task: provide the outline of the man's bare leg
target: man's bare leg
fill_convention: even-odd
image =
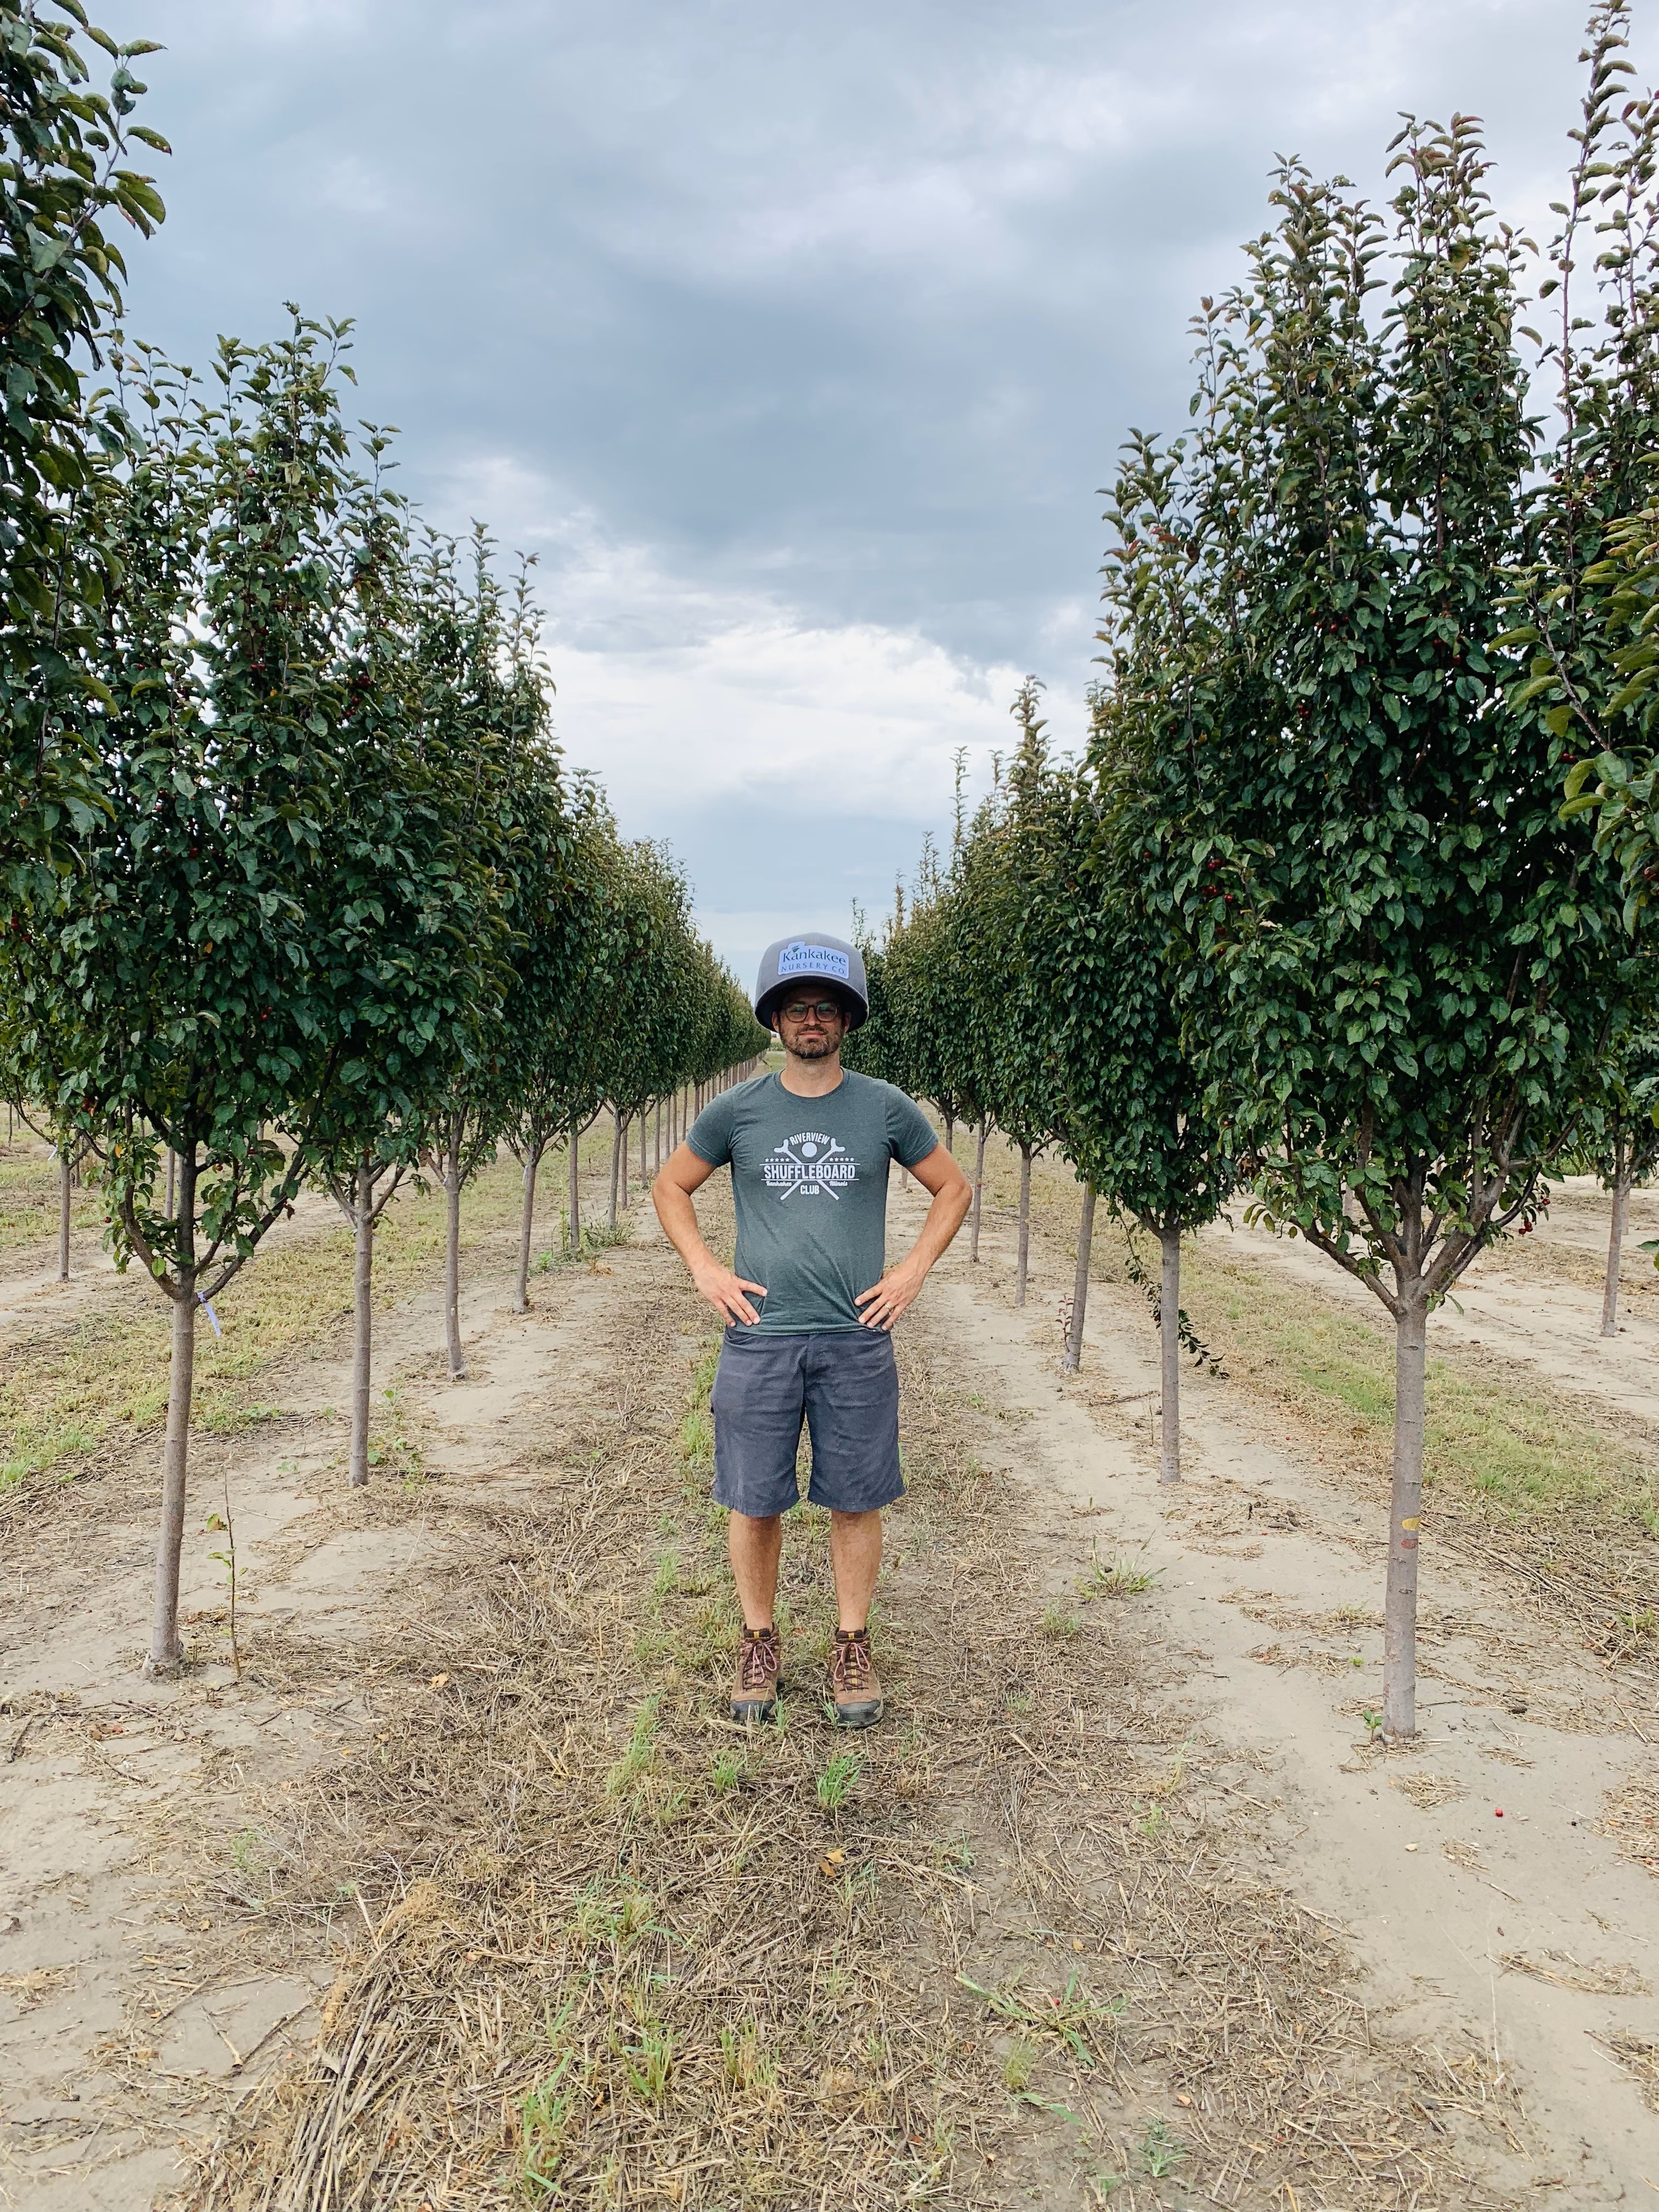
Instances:
[[[781,1541],[781,1516],[751,1517],[732,1510],[728,1520],[728,1553],[746,1627],[755,1631],[773,1626]]]
[[[830,1550],[839,1611],[839,1625],[844,1630],[866,1630],[881,1560],[883,1539],[880,1509],[860,1513],[831,1512]]]

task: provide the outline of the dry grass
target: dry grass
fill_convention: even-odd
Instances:
[[[1624,1961],[1609,1966],[1598,1961],[1579,1961],[1569,1954],[1552,1950],[1537,1958],[1522,1950],[1500,1954],[1498,1963],[1505,1969],[1557,1985],[1591,1994],[1643,1996],[1651,1994],[1650,1985],[1632,1966]]]
[[[59,1215],[59,1170],[46,1146],[20,1129],[13,1142],[0,1142],[0,1255],[15,1260],[36,1248],[42,1265],[55,1249]],[[78,1231],[97,1226],[102,1217],[96,1189],[85,1184],[71,1196],[71,1224]]]
[[[1389,1778],[1389,1786],[1398,1790],[1419,1809],[1431,1810],[1462,1798],[1465,1793],[1462,1785],[1452,1778],[1427,1772],[1420,1772]]]
[[[136,1437],[163,1419],[167,1399],[172,1308],[146,1279],[135,1273],[100,1288],[98,1302],[67,1323],[51,1324],[9,1345],[0,1358],[0,1494],[44,1477],[69,1480],[95,1455],[127,1455]],[[348,1322],[351,1309],[352,1248],[343,1222],[291,1231],[257,1254],[215,1305],[222,1336],[204,1319],[198,1328],[195,1425],[204,1434],[244,1428],[279,1411],[263,1396],[272,1367],[301,1346],[325,1342]],[[376,1243],[376,1297],[381,1307],[393,1305],[429,1277],[442,1251],[442,1197],[410,1192],[388,1211]],[[508,1158],[483,1171],[463,1196],[463,1236],[477,1240],[516,1218],[520,1188],[518,1167]]]
[[[1530,1595],[1568,1619],[1608,1666],[1659,1662],[1659,1631],[1651,1601],[1659,1534],[1659,1454],[1645,1425],[1540,1380],[1489,1351],[1449,1350],[1430,1359],[1425,1482],[1433,1532],[1527,1587]],[[1208,1232],[1182,1248],[1182,1299],[1200,1338],[1223,1358],[1235,1404],[1271,1421],[1278,1437],[1293,1423],[1310,1459],[1372,1495],[1386,1495],[1393,1417],[1393,1346],[1380,1312],[1373,1323],[1340,1296],[1292,1279],[1229,1241],[1224,1229]],[[1065,1165],[1040,1162],[1033,1176],[1034,1215],[1064,1253],[1073,1251],[1079,1188]],[[1124,1290],[1131,1312],[1141,1297],[1127,1281],[1121,1231],[1104,1221],[1096,1230],[1092,1278]],[[1012,1189],[1013,1156],[993,1146],[992,1187],[1003,1201]]]
[[[1653,2112],[1659,2114],[1659,2042],[1629,2033],[1593,2037],[1638,2084],[1645,2102]]]
[[[1596,1832],[1614,1840],[1621,1854],[1659,1878],[1659,1785],[1650,1770],[1638,1770],[1620,1789],[1606,1793],[1596,1826]]]
[[[979,1420],[907,1340],[906,1479],[876,1631],[890,1720],[849,1744],[822,1711],[830,1611],[822,1516],[805,1510],[789,1524],[781,1611],[788,1690],[780,1726],[739,1735],[724,1717],[736,1622],[723,1567],[723,1516],[705,1503],[708,1361],[678,1363],[690,1298],[678,1282],[629,1313],[610,1382],[539,1455],[535,1510],[460,1511],[444,1574],[354,1667],[374,1698],[374,1744],[313,1774],[266,1810],[258,1888],[270,1939],[313,1949],[319,1928],[373,1927],[345,1956],[314,2051],[264,2086],[234,2118],[187,2199],[195,2212],[413,2212],[515,2205],[888,2208],[1039,2200],[1151,2212],[1171,2183],[1225,2204],[1340,2203],[1355,2212],[1496,2206],[1503,2200],[1468,2163],[1470,2142],[1516,2148],[1519,2105],[1477,2045],[1445,2051],[1393,2041],[1365,2010],[1344,1953],[1327,1927],[1254,1872],[1233,1837],[1197,1809],[1190,1723],[1175,1711],[1137,1608],[1086,1600],[1079,1634],[1043,1635],[1044,1591],[1002,1483],[971,1456]],[[315,1680],[306,1648],[270,1641],[252,1668]]]

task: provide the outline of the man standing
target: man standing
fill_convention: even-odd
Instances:
[[[842,1042],[868,1015],[865,967],[855,946],[817,933],[773,944],[762,960],[754,1010],[781,1039],[785,1065],[721,1095],[700,1115],[653,1186],[657,1214],[700,1291],[727,1324],[711,1400],[715,1436],[714,1501],[729,1508],[728,1545],[744,1624],[731,1710],[741,1724],[775,1715],[781,1654],[774,1615],[783,1514],[799,1502],[795,1463],[804,1419],[812,1440],[810,1500],[831,1511],[831,1556],[840,1615],[831,1674],[836,1717],[843,1726],[866,1727],[880,1717],[883,1700],[869,1646],[868,1614],[882,1553],[881,1510],[903,1492],[898,1459],[898,1383],[890,1332],[958,1230],[970,1206],[970,1185],[913,1101],[893,1086],[841,1067]],[[889,1163],[896,1158],[933,1196],[916,1244],[900,1263],[884,1267]],[[690,1194],[729,1162],[738,1227],[735,1269],[721,1267],[700,1236]]]

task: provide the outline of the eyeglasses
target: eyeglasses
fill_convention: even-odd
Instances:
[[[813,1015],[822,1021],[842,1018],[843,1009],[837,1001],[820,1000],[816,1001],[793,1001],[781,1007],[784,1017],[795,1022]]]

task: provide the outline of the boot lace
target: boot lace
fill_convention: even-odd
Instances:
[[[868,1686],[873,1670],[867,1632],[852,1632],[837,1636],[832,1679],[836,1688],[860,1691]]]
[[[777,1668],[773,1640],[769,1632],[753,1632],[744,1629],[739,1662],[739,1683],[744,1690],[762,1690],[768,1686]]]

